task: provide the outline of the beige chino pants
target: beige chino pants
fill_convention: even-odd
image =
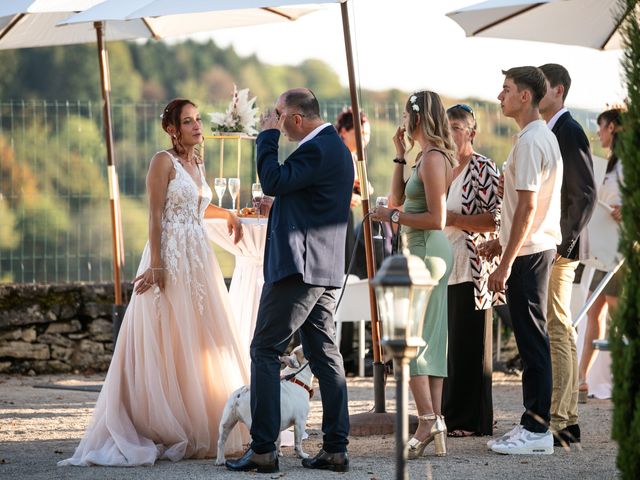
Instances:
[[[554,264],[550,275],[548,295],[547,326],[550,343],[552,370],[552,393],[550,417],[551,429],[557,431],[578,423],[578,363],[576,347],[576,336],[571,317],[570,306],[572,285],[579,262],[562,257],[559,257]]]

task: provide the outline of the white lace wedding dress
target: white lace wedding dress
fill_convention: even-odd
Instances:
[[[201,174],[202,191],[200,195],[195,181],[175,158],[171,156],[176,175],[169,183],[162,221],[161,249],[166,273],[165,292],[152,288],[142,295],[133,294],[123,320],[112,361],[90,423],[72,458],[59,462],[59,465],[109,465],[120,466],[151,465],[158,459],[202,458],[215,456],[219,422],[228,396],[249,380],[249,369],[238,342],[250,340],[238,338],[222,275],[203,228],[204,210],[211,200],[212,192]],[[227,454],[241,452],[243,440],[248,440],[247,432],[236,429],[227,442]],[[138,276],[150,266],[150,252],[148,243],[142,255]]]

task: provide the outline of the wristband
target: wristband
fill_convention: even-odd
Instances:
[[[401,159],[397,157],[393,159],[393,162],[399,164],[406,165],[407,163],[405,159]]]

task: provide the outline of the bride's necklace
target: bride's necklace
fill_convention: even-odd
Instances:
[[[199,171],[199,169],[195,160],[195,156],[192,156],[193,160],[194,161],[190,161],[183,158],[180,155],[176,154],[178,161],[189,176],[193,179],[195,184],[198,185],[200,184],[200,180],[199,175],[194,176],[190,170],[194,167]],[[186,165],[189,165],[189,169],[186,168]]]

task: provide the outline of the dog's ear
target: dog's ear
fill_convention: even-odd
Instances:
[[[295,369],[300,367],[300,364],[298,360],[295,355],[290,355],[286,356],[280,356],[279,359],[282,364],[289,368]]]
[[[295,355],[301,366],[306,360],[302,346],[300,346],[294,350]]]

